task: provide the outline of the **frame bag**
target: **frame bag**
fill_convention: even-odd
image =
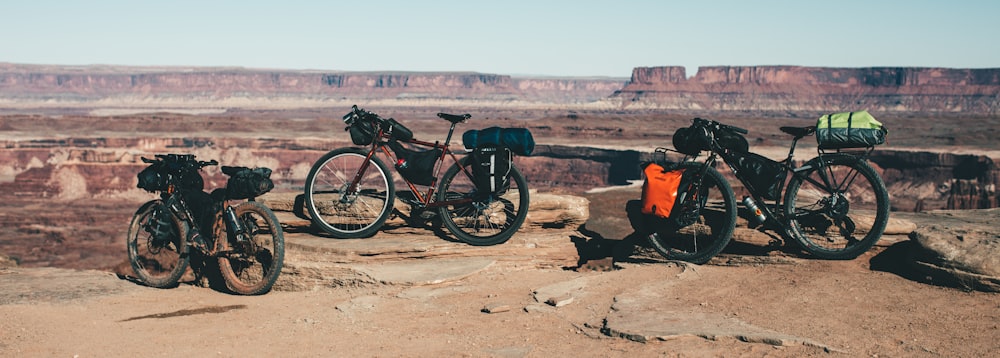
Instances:
[[[784,168],[781,163],[757,154],[748,152],[741,153],[736,158],[736,167],[742,175],[753,188],[754,192],[768,200],[777,200],[786,175]]]
[[[395,167],[402,176],[414,184],[423,185],[430,185],[435,181],[434,168],[443,152],[441,148],[433,148],[428,150],[422,151],[407,149],[396,141],[390,141],[388,144],[395,154],[397,158]]]
[[[866,110],[857,112],[844,112],[825,115],[820,117],[816,126],[816,138],[820,149],[861,148],[884,144],[888,130],[870,114]]]

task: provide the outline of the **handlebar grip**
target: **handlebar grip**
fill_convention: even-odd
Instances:
[[[745,129],[738,127],[728,125],[726,126],[737,132],[741,134],[747,134],[749,133],[747,129]]]

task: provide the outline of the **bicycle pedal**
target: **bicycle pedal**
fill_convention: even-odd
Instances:
[[[435,212],[431,211],[422,211],[419,216],[423,219],[427,220],[428,219],[434,218],[437,214]]]

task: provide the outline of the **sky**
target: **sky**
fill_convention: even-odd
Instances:
[[[1000,1],[994,0],[840,0],[836,1],[784,0],[735,1],[603,0],[408,1],[376,0],[189,1],[119,0],[6,0],[0,3],[0,62],[62,65],[217,66],[271,69],[347,71],[464,71],[516,75],[629,77],[636,66],[684,66],[689,77],[701,66],[748,66],[785,65],[832,67],[913,67],[1000,68]]]

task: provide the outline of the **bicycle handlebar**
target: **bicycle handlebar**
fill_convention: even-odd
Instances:
[[[150,159],[143,157],[141,157],[142,162],[149,164],[166,161],[173,162],[183,165],[190,165],[195,166],[199,169],[206,166],[218,165],[218,163],[215,159],[208,161],[198,161],[194,160],[194,155],[166,154],[156,154],[154,159]]]
[[[699,118],[694,118],[693,121],[696,125],[702,125],[716,129],[720,129],[733,131],[742,134],[747,134],[750,132],[748,130],[743,128],[725,124],[723,124],[714,120],[711,120]]]

